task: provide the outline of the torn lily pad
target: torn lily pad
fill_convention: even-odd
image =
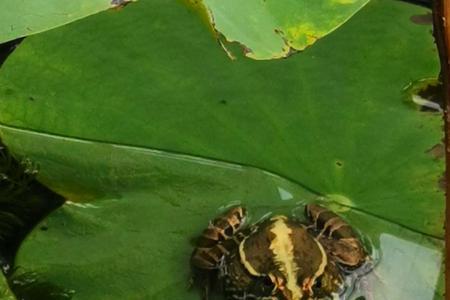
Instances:
[[[209,13],[210,21],[220,37],[227,42],[237,42],[243,46],[245,55],[250,58],[262,60],[282,58],[288,56],[293,52],[303,50],[314,43],[320,38],[330,33],[346,21],[366,4],[369,0],[324,0],[320,1],[312,0],[249,0],[245,1],[233,0],[203,0],[204,5]]]

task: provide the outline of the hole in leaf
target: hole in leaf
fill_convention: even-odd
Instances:
[[[425,112],[443,112],[444,102],[444,97],[442,83],[435,79],[424,79],[411,83],[404,89],[407,95],[407,101],[419,110]]]

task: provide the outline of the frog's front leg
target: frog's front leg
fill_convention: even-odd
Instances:
[[[225,257],[238,243],[243,238],[239,231],[245,225],[246,213],[245,209],[240,206],[234,206],[218,217],[210,222],[208,226],[202,233],[197,242],[197,246],[192,253],[190,261],[193,273],[192,281],[194,285],[199,286],[202,290],[202,300],[209,300],[210,290],[213,283],[213,279],[217,278],[219,272],[224,271],[222,269]]]
[[[218,217],[209,223],[208,227],[203,231],[191,256],[191,265],[196,268],[207,270],[217,269],[222,259],[229,251],[226,246],[232,245],[237,242],[235,235],[244,225],[246,216],[246,210],[240,206],[234,206]]]
[[[346,267],[355,268],[360,266],[367,260],[368,256],[360,240],[358,235],[348,223],[335,213],[317,204],[308,204],[305,208],[305,213],[310,222],[315,225],[315,232],[319,231],[316,237],[323,246],[328,254],[337,262]]]
[[[318,239],[328,232],[327,236],[331,237],[334,232],[339,229],[348,225],[343,219],[333,212],[319,205],[315,204],[309,204],[305,206],[305,214],[311,224],[306,228],[310,229],[314,229],[316,231],[321,230],[316,236]]]

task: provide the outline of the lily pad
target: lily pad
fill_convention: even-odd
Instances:
[[[102,141],[170,151],[257,167],[287,178],[323,195],[340,195],[339,200],[348,205],[427,234],[442,237],[444,197],[438,182],[444,170],[443,160],[429,152],[442,138],[440,114],[416,111],[404,102],[404,87],[417,79],[434,77],[438,72],[438,61],[429,27],[416,25],[410,21],[410,16],[423,13],[424,9],[400,2],[373,1],[343,27],[306,52],[282,61],[229,60],[193,12],[181,4],[155,0],[133,5],[119,13],[106,12],[59,29],[30,38],[23,42],[5,63],[0,74],[0,120],[4,142],[16,153],[35,159],[31,154],[43,144],[28,144],[26,148],[17,146],[35,132],[94,141]],[[64,169],[50,171],[43,161],[37,161],[42,165],[40,180],[51,187],[60,186],[66,176]],[[6,134],[7,128],[23,128],[24,135]],[[77,190],[69,185],[57,190],[64,195],[64,189]],[[61,160],[65,153],[55,156],[46,160]],[[105,156],[105,165],[112,162]]]
[[[70,146],[57,137],[49,139],[46,135],[32,135],[33,143],[45,141],[46,145],[33,155],[45,159],[62,150],[67,154],[63,160],[47,161],[50,169],[58,170],[62,167],[73,172],[64,174],[64,185],[79,186],[76,200],[105,199],[86,203],[70,201],[41,223],[23,245],[16,260],[16,266],[23,277],[40,275],[40,279],[60,288],[64,287],[63,293],[74,291],[73,299],[152,299],[161,298],[184,299],[198,299],[197,291],[188,291],[189,273],[189,256],[193,246],[192,241],[208,223],[208,215],[215,216],[219,207],[239,202],[251,207],[253,221],[268,212],[284,210],[294,207],[298,201],[315,198],[313,194],[277,176],[255,169],[186,156],[145,149],[99,143],[87,143],[81,140],[71,140]],[[110,157],[106,160],[100,159],[96,154]],[[32,257],[37,257],[36,264],[30,264]],[[21,295],[22,290],[19,286],[16,294]],[[65,255],[56,255],[54,251],[60,251]],[[79,165],[83,160],[86,170]],[[68,148],[55,151],[60,146]],[[99,171],[91,174],[92,168]]]
[[[51,169],[67,169],[64,185],[75,186],[79,182],[81,194],[86,200],[94,196],[98,201],[81,203],[70,201],[39,224],[23,245],[16,259],[17,277],[14,290],[21,299],[37,299],[29,296],[42,291],[42,284],[31,286],[25,282],[45,282],[49,294],[41,298],[50,300],[61,299],[176,299],[199,300],[198,291],[188,288],[190,274],[189,261],[194,239],[208,223],[208,219],[218,214],[225,205],[240,203],[249,209],[251,223],[268,213],[302,214],[304,201],[318,201],[327,200],[275,175],[251,168],[182,155],[126,146],[52,137],[40,134],[28,135],[29,139],[20,148],[27,148],[26,143],[40,143],[42,148],[31,154]],[[335,204],[334,207],[356,227],[363,231],[377,263],[374,272],[359,281],[351,299],[361,295],[370,298],[386,300],[395,294],[401,299],[442,299],[442,292],[436,290],[442,258],[443,241],[421,235],[397,225]],[[46,158],[65,152],[64,159],[51,161]],[[95,185],[89,186],[93,181],[90,173],[95,168]],[[97,159],[100,152],[107,160]],[[85,167],[79,168],[81,160]],[[16,131],[18,135],[28,133]],[[440,297],[434,298],[436,292]]]
[[[99,12],[116,6],[120,2],[125,2],[127,1],[105,0],[23,0],[19,1],[13,0],[3,0],[0,4],[0,43],[48,30],[74,21]]]
[[[438,75],[438,61],[429,27],[413,24],[409,17],[424,13],[424,9],[396,1],[374,0],[338,30],[304,52],[285,60],[258,61],[240,57],[233,61],[228,58],[193,11],[177,2],[141,1],[118,13],[108,11],[46,33],[27,38],[5,63],[0,74],[0,135],[15,156],[29,158],[40,166],[39,180],[67,198],[70,202],[44,220],[22,245],[16,260],[20,276],[37,276],[79,299],[198,299],[196,291],[188,291],[190,241],[224,205],[239,201],[249,208],[255,219],[269,212],[288,212],[301,203],[322,199],[341,208],[356,227],[371,239],[375,249],[381,249],[380,271],[386,278],[389,270],[382,262],[397,263],[396,270],[407,263],[393,258],[399,250],[417,270],[410,284],[430,280],[422,285],[408,286],[403,275],[384,282],[372,281],[378,292],[390,294],[398,286],[406,287],[399,292],[407,300],[413,293],[429,300],[439,277],[442,249],[444,197],[438,183],[444,169],[443,160],[432,150],[442,137],[442,120],[438,113],[420,111],[405,102],[405,88],[412,82]]]
[[[364,6],[369,0],[324,0],[320,1],[310,0],[250,0],[246,1],[232,0],[227,1],[215,0],[203,0],[203,9],[207,11],[212,27],[229,42],[237,42],[243,45],[246,56],[255,59],[272,59],[285,57],[294,51],[303,50],[314,43],[319,39],[333,31],[340,26]]]
[[[197,232],[208,224],[201,212],[215,212],[214,207],[220,201],[205,201],[204,206],[193,212],[195,207],[186,201],[179,201],[179,207],[175,208],[166,200],[167,196],[161,198],[151,193],[126,194],[126,201],[118,200],[97,201],[93,207],[68,204],[56,212],[42,224],[48,231],[36,230],[28,239],[16,260],[21,272],[35,272],[41,279],[56,285],[65,287],[66,293],[71,292],[72,299],[150,299],[165,298],[195,300],[200,298],[197,290],[188,289],[190,276],[188,263],[192,247],[190,240],[193,232]],[[442,259],[443,242],[428,238],[366,215],[360,215],[359,218],[366,218],[371,220],[378,233],[369,237],[380,244],[380,250],[384,255],[372,273],[360,280],[351,299],[361,295],[375,299],[390,300],[394,294],[397,299],[443,299],[442,291],[436,291]],[[274,207],[278,206],[275,197],[270,203]],[[189,190],[179,189],[183,194]],[[264,211],[260,206],[258,212]],[[45,299],[54,300],[50,297]]]
[[[183,155],[120,145],[97,143],[40,134],[30,135],[27,131],[8,129],[5,134],[26,135],[29,139],[22,139],[18,149],[28,149],[27,143],[43,145],[31,155],[44,164],[50,172],[65,169],[61,189],[71,185],[75,190],[65,190],[66,195],[72,200],[41,223],[27,239],[16,260],[17,273],[13,281],[14,291],[23,299],[36,299],[36,293],[40,293],[42,299],[137,299],[159,297],[198,299],[197,291],[187,289],[189,274],[188,262],[194,237],[206,226],[208,216],[216,216],[219,207],[240,202],[250,210],[252,222],[269,213],[302,214],[304,201],[329,201],[275,175],[255,169]],[[332,208],[340,212],[357,228],[363,231],[373,248],[375,259],[380,262],[372,273],[357,283],[353,299],[360,295],[388,300],[393,295],[415,299],[442,299],[442,290],[436,290],[442,257],[443,241],[420,235],[395,224],[334,204]],[[56,161],[48,158],[60,156],[60,152],[66,154]],[[106,164],[98,155],[109,158]],[[124,274],[132,274],[129,279],[124,281]],[[398,281],[407,274],[408,281]],[[102,275],[108,274],[107,284]]]

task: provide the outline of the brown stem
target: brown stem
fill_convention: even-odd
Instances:
[[[444,113],[446,156],[446,202],[445,217],[446,245],[445,273],[446,299],[450,299],[450,80],[449,72],[450,70],[450,62],[449,58],[450,50],[450,0],[434,0],[433,7],[433,16],[434,34],[439,53],[441,65],[440,80],[442,82],[444,99]]]

